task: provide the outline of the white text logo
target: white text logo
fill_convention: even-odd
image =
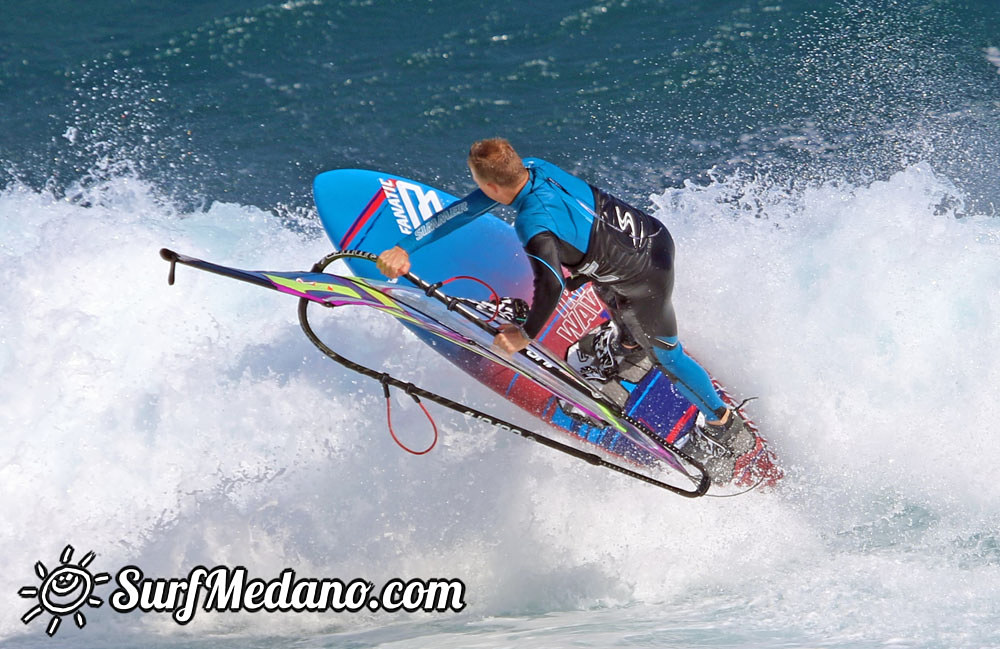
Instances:
[[[402,234],[407,235],[434,214],[442,209],[442,202],[434,190],[425,190],[418,185],[403,180],[391,179],[380,179],[384,193],[396,219],[397,224]]]

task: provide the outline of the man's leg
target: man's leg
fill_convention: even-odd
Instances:
[[[676,321],[668,299],[658,304],[644,303],[657,301],[648,299],[643,301],[619,300],[619,316],[636,338],[637,342],[651,352],[664,373],[674,384],[678,391],[701,411],[710,423],[728,419],[728,409],[716,390],[707,371],[685,352],[676,335]]]
[[[653,238],[644,258],[646,262],[644,271],[640,277],[633,281],[599,287],[599,295],[607,301],[604,294],[613,293],[618,322],[622,323],[655,360],[681,393],[701,411],[709,422],[725,421],[728,417],[728,409],[716,391],[709,375],[697,362],[685,353],[677,335],[677,323],[671,300],[674,280],[674,245],[668,230],[664,229]]]

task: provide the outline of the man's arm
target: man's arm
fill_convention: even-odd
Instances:
[[[439,239],[494,208],[498,204],[486,196],[481,190],[477,189],[436,213],[405,237],[394,247],[384,251],[379,255],[377,264],[378,270],[391,279],[410,272],[409,254],[430,242]]]
[[[554,233],[543,231],[532,237],[525,247],[534,275],[534,290],[531,306],[523,328],[513,324],[503,324],[493,343],[503,351],[513,354],[527,347],[539,333],[557,306],[565,285],[562,277],[558,241]]]
[[[530,310],[523,327],[526,334],[534,340],[557,306],[565,285],[561,271],[562,267],[560,257],[557,237],[551,232],[543,231],[531,238],[525,247],[534,276],[533,287],[533,296]]]
[[[486,196],[480,189],[476,189],[465,197],[456,201],[434,214],[400,241],[397,245],[409,254],[430,242],[439,239],[496,207],[497,203]]]

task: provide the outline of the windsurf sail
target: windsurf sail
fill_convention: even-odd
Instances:
[[[345,256],[375,261],[375,254],[358,251],[344,251],[328,255],[308,272],[249,271],[223,266],[163,249],[160,255],[171,263],[169,283],[173,284],[178,263],[298,297],[300,322],[307,336],[324,353],[352,370],[379,380],[384,386],[393,385],[465,414],[485,421],[579,458],[688,497],[703,496],[710,486],[710,480],[700,464],[657,437],[640,422],[632,419],[580,376],[565,361],[536,346],[509,357],[492,347],[496,329],[477,310],[460,299],[441,293],[440,284],[430,284],[411,274],[405,276],[416,288],[385,282],[322,272],[332,262]],[[557,398],[572,404],[593,420],[603,422],[628,439],[640,451],[636,457],[652,458],[688,483],[683,486],[664,481],[539,434],[447,398],[350,361],[336,352],[316,335],[308,321],[307,308],[311,302],[328,307],[359,306],[375,309],[392,316],[435,341],[456,346],[471,353],[470,357],[507,369],[540,385]]]

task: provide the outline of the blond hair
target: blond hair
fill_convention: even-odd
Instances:
[[[469,166],[482,181],[496,184],[502,187],[509,187],[518,183],[522,180],[525,168],[521,159],[508,140],[498,137],[477,141],[470,148],[468,159]]]

